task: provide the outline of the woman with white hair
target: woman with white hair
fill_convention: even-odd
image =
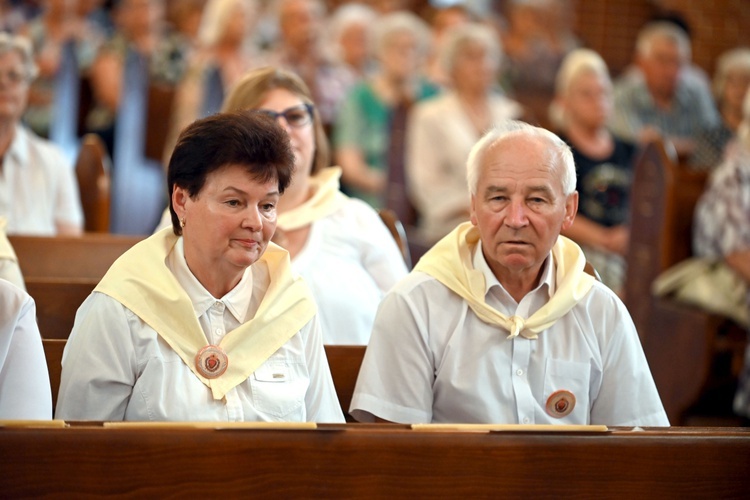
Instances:
[[[750,87],[750,48],[736,48],[724,53],[718,60],[713,81],[713,89],[721,120],[719,124],[700,133],[696,138],[695,149],[689,161],[691,166],[701,169],[713,169],[721,163],[726,145],[735,135],[742,118],[742,104],[744,95]]]
[[[726,159],[712,173],[705,191],[698,203],[695,212],[693,249],[697,256],[724,260],[729,267],[750,286],[750,90],[744,96],[743,111],[743,119],[738,128],[737,137],[727,148]],[[750,419],[750,342],[746,349],[744,366],[742,370],[734,403],[734,411],[746,419]],[[750,307],[750,296],[748,296],[748,307]]]
[[[0,33],[0,149],[0,217],[7,219],[7,234],[56,235],[77,235],[83,231],[83,216],[77,184],[72,166],[67,162],[61,150],[50,142],[39,137],[20,122],[27,105],[30,85],[37,73],[30,42],[23,37]]]
[[[488,26],[471,23],[457,27],[448,34],[440,56],[445,72],[451,83],[451,89],[440,97],[420,104],[414,110],[408,125],[406,166],[410,196],[421,218],[419,224],[421,233],[428,242],[435,242],[449,232],[459,223],[469,219],[469,199],[465,187],[465,163],[471,148],[483,134],[498,122],[519,117],[522,113],[522,107],[499,92],[494,86],[502,58],[500,43],[494,31]]]
[[[328,49],[334,59],[346,67],[352,74],[357,81],[369,76],[373,69],[373,65],[371,45],[371,26],[376,22],[378,15],[373,9],[366,5],[358,3],[349,3],[341,6],[332,14],[328,22]]]
[[[343,168],[342,185],[351,194],[366,201],[376,208],[384,207],[389,165],[389,151],[391,147],[391,133],[396,122],[394,112],[407,108],[413,103],[434,95],[437,89],[421,76],[420,70],[430,44],[430,35],[428,26],[415,15],[407,12],[396,12],[380,18],[374,28],[373,37],[375,55],[379,65],[377,72],[369,79],[356,85],[348,92],[336,121],[333,138],[336,162]]]
[[[165,148],[165,160],[169,159],[177,137],[184,128],[195,120],[208,116],[219,111],[225,96],[234,83],[257,62],[258,56],[252,44],[250,35],[256,13],[255,2],[250,0],[209,0],[204,8],[199,27],[195,52],[178,87],[171,119],[170,133]]]
[[[551,119],[560,129],[560,135],[571,147],[577,169],[577,190],[579,194],[579,211],[574,223],[563,233],[581,245],[590,263],[598,270],[603,282],[619,293],[624,285],[625,263],[624,256],[628,247],[629,231],[627,223],[635,146],[616,137],[605,126],[613,111],[612,85],[606,63],[596,52],[588,49],[577,49],[566,56],[558,73],[556,83],[556,96]]]

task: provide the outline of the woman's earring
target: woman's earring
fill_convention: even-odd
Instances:
[[[186,224],[185,217],[184,217],[180,219],[180,227],[183,228],[184,228]]]

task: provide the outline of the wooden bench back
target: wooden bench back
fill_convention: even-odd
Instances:
[[[56,405],[59,389],[61,377],[61,362],[63,353],[66,343],[66,339],[42,339],[43,346],[49,375],[52,397],[52,404],[53,412]]]
[[[625,289],[625,301],[642,337],[647,333],[647,324],[651,299],[651,284],[660,273],[677,263],[691,256],[693,212],[707,180],[706,172],[694,172],[678,164],[671,147],[660,142],[653,142],[644,149],[636,165],[631,193],[631,232],[627,263],[628,268]]]
[[[111,180],[109,172],[111,162],[102,139],[97,134],[87,134],[82,139],[81,146],[76,163],[75,169],[84,217],[84,231],[89,232],[105,233],[109,231],[111,195]]]
[[[675,157],[662,143],[656,142],[646,147],[636,165],[631,197],[631,237],[627,263],[625,301],[640,335],[643,348],[664,406],[672,425],[682,424],[689,409],[711,390],[715,363],[722,357],[716,354],[729,351],[731,359],[741,359],[745,342],[745,332],[726,318],[676,301],[668,297],[662,298],[654,297],[651,291],[652,282],[663,271],[692,255],[692,235],[693,213],[707,181],[707,173],[691,171]],[[726,413],[731,413],[731,408],[725,408]]]
[[[144,237],[140,236],[126,236],[106,234],[88,233],[78,237],[46,237],[13,235],[8,238],[16,253],[21,270],[25,279],[36,278],[64,278],[100,280],[115,260]]]
[[[334,384],[342,410],[348,422],[353,422],[354,420],[348,413],[355,386],[366,348],[365,346],[326,345],[325,350]]]

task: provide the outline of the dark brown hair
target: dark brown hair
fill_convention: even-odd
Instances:
[[[258,113],[248,112],[220,113],[194,122],[181,133],[169,162],[168,173],[168,186],[171,218],[175,234],[180,235],[182,231],[172,203],[172,196],[175,185],[185,189],[191,198],[197,196],[204,186],[208,175],[213,172],[229,165],[242,165],[253,178],[262,184],[277,179],[280,194],[289,186],[294,169],[294,156],[287,133],[270,117]]]

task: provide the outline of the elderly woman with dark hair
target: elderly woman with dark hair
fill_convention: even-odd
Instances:
[[[278,201],[291,180],[295,160],[285,132],[266,116],[239,113],[220,114],[195,122],[182,133],[169,163],[168,177],[172,225],[133,247],[118,259],[79,310],[64,355],[56,418],[71,420],[313,421],[338,422],[343,420],[323,349],[315,304],[306,285],[291,272],[288,252],[269,242],[275,231]]]

